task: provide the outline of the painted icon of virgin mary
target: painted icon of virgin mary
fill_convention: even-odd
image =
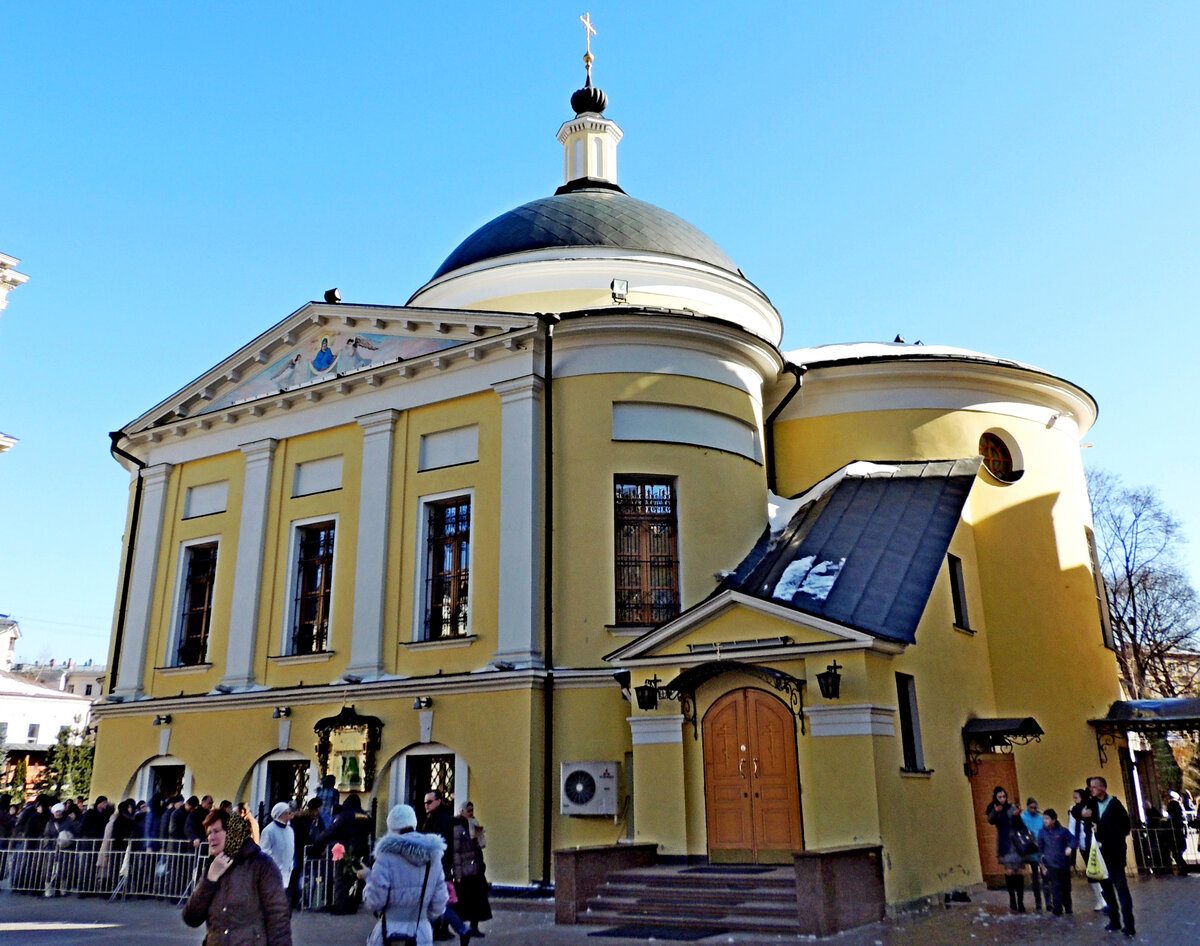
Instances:
[[[334,356],[329,347],[328,338],[322,338],[320,349],[313,359],[313,366],[316,371],[325,371],[333,364]]]

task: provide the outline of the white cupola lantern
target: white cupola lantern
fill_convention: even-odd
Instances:
[[[578,181],[601,182],[617,186],[617,165],[616,150],[623,133],[617,124],[602,115],[607,105],[607,95],[592,84],[591,69],[594,58],[590,51],[590,37],[596,33],[588,17],[580,17],[585,27],[588,45],[584,58],[586,73],[586,85],[571,96],[571,105],[576,114],[575,118],[564,123],[557,132],[557,140],[564,146],[564,186]]]

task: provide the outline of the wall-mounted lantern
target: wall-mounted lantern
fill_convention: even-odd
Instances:
[[[646,680],[642,686],[633,687],[639,709],[649,711],[656,709],[660,700],[681,700],[681,694],[675,690],[663,687],[656,674],[651,678]]]
[[[825,671],[816,675],[820,692],[823,698],[833,700],[839,698],[841,677],[839,672],[841,668],[835,660]]]

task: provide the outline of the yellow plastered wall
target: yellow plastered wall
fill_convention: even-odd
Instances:
[[[632,715],[631,708],[614,682],[607,681],[595,687],[559,686],[555,688],[554,739],[553,751],[554,768],[551,774],[552,836],[554,848],[612,844],[626,837],[626,820],[628,799],[622,798],[618,818],[595,816],[569,816],[560,814],[561,798],[560,770],[563,763],[590,761],[617,762],[622,768],[617,788],[623,796],[627,777],[626,754],[631,751],[631,736],[626,717]]]
[[[542,697],[540,689],[528,688],[491,692],[436,697],[432,741],[457,753],[468,763],[470,799],[488,834],[488,876],[496,884],[526,884],[540,875],[541,849],[540,811],[541,785],[540,744]],[[169,753],[185,762],[193,776],[195,794],[248,802],[253,767],[277,749],[279,728],[270,706],[171,713]],[[139,767],[157,757],[162,728],[152,726],[152,712],[144,715],[104,719],[99,725],[92,793],[124,798]],[[419,716],[408,700],[373,700],[354,704],[359,714],[378,716],[384,723],[372,794],[380,806],[379,833],[388,808],[404,799],[391,797],[391,769],[400,753],[420,743]],[[338,714],[342,704],[331,702],[291,706],[289,747],[316,760],[314,724],[320,719]],[[317,786],[309,785],[310,797]]]
[[[497,622],[501,448],[500,402],[497,396],[488,392],[411,410],[397,428],[393,470],[394,490],[392,499],[384,644],[385,663],[393,662],[391,671],[410,676],[468,671],[485,665],[497,648]],[[423,591],[420,574],[423,568],[423,550],[418,548],[420,500],[424,497],[461,491],[474,493],[471,514],[470,634],[477,638],[468,648],[412,648],[416,615]],[[478,426],[478,458],[476,462],[419,472],[420,436],[474,424]]]
[[[263,583],[261,592],[255,662],[256,677],[272,688],[338,679],[349,659],[355,580],[362,452],[362,429],[357,425],[345,425],[281,441],[275,451],[262,571]],[[333,588],[330,606],[328,649],[335,655],[326,663],[295,666],[280,665],[270,658],[288,653],[291,630],[288,620],[293,595],[293,524],[300,521],[318,521],[326,519],[335,520]],[[337,456],[342,456],[342,488],[295,498],[292,494],[297,464]]]
[[[681,604],[684,609],[706,597],[716,587],[715,571],[733,568],[765,528],[765,471],[761,464],[732,453],[682,444],[615,441],[611,440],[613,402],[636,401],[686,405],[701,404],[754,425],[754,406],[745,393],[718,383],[666,375],[609,374],[565,379],[555,383],[555,553],[554,602],[556,618],[555,663],[568,666],[598,666],[602,656],[623,642],[606,628],[615,621],[613,487],[615,474],[650,474],[676,477],[679,535]]]
[[[209,692],[223,674],[229,623],[244,473],[241,453],[226,453],[173,467],[169,478],[153,603],[145,673],[143,687],[152,697]],[[173,646],[181,605],[181,570],[185,565],[183,551],[184,543],[212,536],[218,545],[206,662],[212,665],[207,671],[179,676],[158,670],[175,664]],[[228,481],[226,509],[222,512],[185,519],[188,489],[221,481]]]
[[[785,422],[776,426],[780,493],[792,496],[853,460],[919,460],[974,456],[982,432],[999,429],[1018,444],[1025,470],[1017,483],[1002,484],[980,471],[950,550],[963,560],[973,636],[954,631],[948,579],[943,566],[913,646],[877,676],[874,698],[896,706],[894,672],[910,673],[915,678],[927,763],[936,773],[927,781],[894,778],[895,769],[880,762],[877,788],[882,810],[889,900],[899,901],[949,888],[979,870],[968,782],[962,771],[961,727],[968,716],[1034,716],[1047,734],[1040,743],[1015,749],[1020,789],[1046,806],[1069,808],[1072,788],[1099,769],[1094,736],[1086,720],[1103,714],[1118,695],[1114,655],[1103,646],[1084,532],[1090,513],[1077,442],[1061,430],[1005,414],[970,411],[895,410],[825,416]],[[931,876],[922,868],[897,870],[897,863],[918,864],[925,842],[947,847],[938,855],[944,876]],[[959,824],[940,833],[957,838],[929,842],[926,806],[930,802]],[[900,752],[899,729],[892,749],[880,741],[878,758]],[[929,755],[939,747],[951,756],[945,761]],[[944,791],[940,788],[943,770],[951,781]]]

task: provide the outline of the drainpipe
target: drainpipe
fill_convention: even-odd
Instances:
[[[111,445],[109,450],[113,455],[122,457],[136,465],[138,469],[125,558],[122,569],[121,591],[114,633],[113,653],[108,675],[108,692],[112,693],[115,689],[120,660],[121,650],[131,579],[132,567],[143,492],[143,481],[139,473],[146,468],[147,464],[121,448],[118,443],[124,436],[122,431],[110,432]]]
[[[553,313],[534,313],[544,326],[545,337],[544,358],[544,381],[545,385],[543,443],[544,447],[543,468],[544,499],[543,526],[543,613],[545,674],[543,693],[543,799],[542,822],[542,876],[540,887],[552,887],[552,840],[554,775],[553,770],[554,678],[553,623],[553,521],[554,499],[553,448],[553,328],[561,319]]]
[[[776,472],[774,442],[774,423],[776,419],[788,405],[801,388],[803,376],[808,370],[807,366],[785,363],[783,367],[784,372],[791,373],[794,377],[793,386],[766,419],[764,423],[764,444],[766,460],[767,487],[771,492],[776,492]]]

